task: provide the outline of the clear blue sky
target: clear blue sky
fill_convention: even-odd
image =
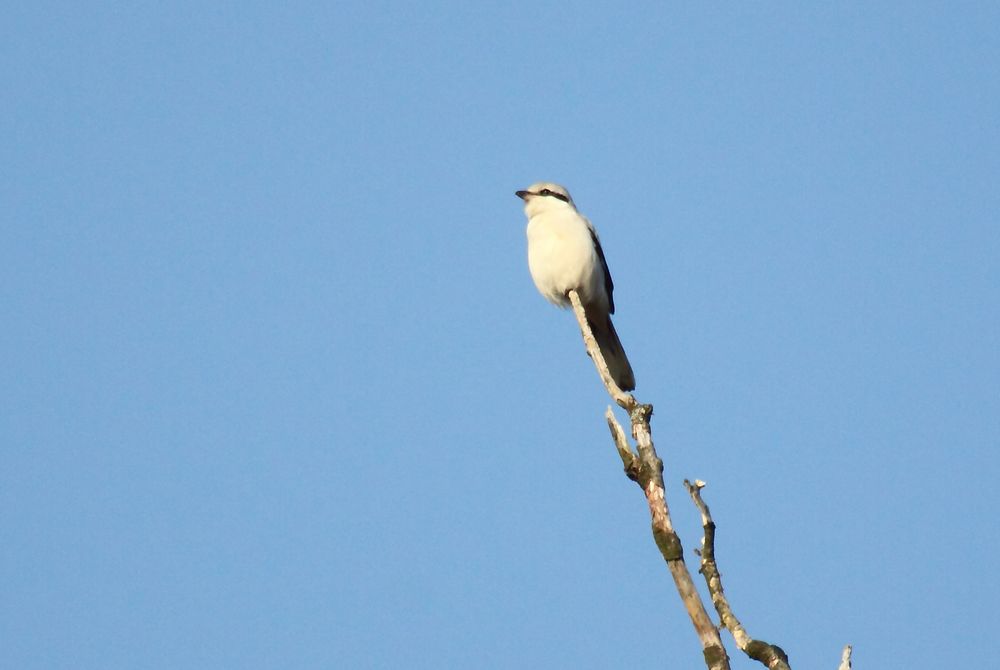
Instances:
[[[668,496],[692,566],[701,528],[680,482],[700,477],[719,526],[718,553],[732,603],[751,634],[783,645],[796,668],[835,668],[842,644],[853,643],[858,668],[972,668],[994,652],[1000,486],[1000,11],[994,3],[773,3],[752,7],[509,3],[19,3],[0,22],[0,442],[0,666],[7,668],[698,668],[701,651],[650,536],[644,499],[624,475],[601,416],[607,403],[571,318],[537,296],[526,268],[523,212],[512,192],[540,179],[563,182],[600,231],[617,287],[616,325],[636,370],[639,399],[655,404],[654,437],[667,465]],[[756,667],[733,650],[734,668]]]

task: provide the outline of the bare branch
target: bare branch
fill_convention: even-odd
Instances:
[[[852,646],[846,644],[842,652],[842,657],[840,665],[838,670],[851,670],[852,664],[851,660],[852,652]]]
[[[624,430],[615,416],[610,406],[606,410],[606,419],[618,452],[622,460],[625,472],[628,477],[634,481],[638,481],[639,471],[640,465],[637,457],[630,447],[626,436]]]
[[[701,642],[706,663],[710,670],[728,670],[730,665],[717,628],[710,619],[685,563],[681,542],[673,528],[663,484],[663,463],[656,453],[651,434],[650,421],[653,410],[651,405],[639,403],[632,394],[624,392],[613,379],[589,325],[583,305],[576,291],[569,291],[568,295],[580,328],[586,348],[610,397],[629,414],[636,452],[631,449],[624,430],[609,406],[606,413],[607,423],[627,476],[638,483],[646,497],[652,522],[654,540],[668,566],[682,600]],[[702,541],[700,572],[704,575],[712,601],[724,627],[730,631],[738,647],[751,658],[758,661],[771,670],[790,670],[786,653],[778,646],[751,638],[733,612],[725,595],[715,556],[715,525],[700,492],[705,482],[684,480],[684,484],[701,514],[704,533]],[[844,649],[839,670],[851,670],[851,648],[848,644]]]
[[[684,484],[701,515],[704,532],[701,550],[701,565],[699,571],[703,574],[713,603],[723,625],[731,632],[738,647],[751,658],[760,662],[771,670],[789,670],[787,655],[780,647],[750,637],[733,612],[725,595],[715,556],[715,534],[716,528],[707,505],[701,497],[701,490],[706,484],[698,479],[693,484],[685,479]]]
[[[588,352],[608,393],[617,404],[628,412],[638,455],[634,454],[628,446],[624,431],[609,408],[606,416],[612,436],[628,476],[639,484],[645,495],[649,509],[654,540],[668,566],[676,587],[701,643],[705,661],[709,670],[729,670],[730,664],[718,630],[710,618],[684,561],[682,543],[673,528],[666,500],[662,474],[663,463],[656,453],[649,424],[653,409],[651,405],[639,403],[632,395],[622,391],[613,380],[588,323],[581,300],[575,291],[568,291],[570,299]]]
[[[578,294],[575,290],[570,290],[568,293],[575,315],[580,326],[587,352],[593,361],[600,377],[612,399],[621,407],[630,413],[638,403],[632,395],[621,390],[612,377],[587,320],[584,308]]]

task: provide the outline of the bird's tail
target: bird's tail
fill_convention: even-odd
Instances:
[[[594,316],[588,315],[588,321],[603,356],[608,366],[611,376],[619,387],[624,391],[635,390],[635,381],[633,371],[609,315]]]

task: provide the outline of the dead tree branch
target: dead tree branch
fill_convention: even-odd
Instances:
[[[842,652],[842,656],[841,663],[838,670],[851,670],[852,666],[852,660],[851,662],[852,652],[852,645],[846,645]]]
[[[613,380],[588,323],[583,306],[577,293],[570,290],[569,297],[584,339],[585,346],[611,398],[629,414],[637,454],[630,449],[624,431],[609,407],[606,418],[627,475],[639,484],[645,495],[649,509],[654,540],[668,566],[676,587],[701,643],[705,661],[709,670],[730,670],[729,659],[718,631],[708,614],[685,563],[680,539],[674,530],[666,500],[662,474],[663,465],[654,448],[649,424],[653,409],[651,405],[639,403],[633,396],[621,390]]]
[[[625,475],[639,485],[645,495],[649,509],[654,540],[668,566],[676,587],[701,643],[706,664],[709,670],[730,670],[730,660],[722,643],[718,628],[710,619],[684,560],[681,542],[673,527],[666,499],[662,474],[663,463],[656,453],[651,436],[650,419],[653,412],[652,405],[639,403],[632,394],[624,392],[614,381],[588,323],[582,303],[576,291],[570,290],[568,295],[580,328],[586,348],[610,397],[629,414],[636,451],[632,450],[625,432],[609,405],[605,415],[613,440],[623,464]],[[739,649],[771,670],[790,670],[787,655],[779,646],[751,638],[733,612],[725,595],[715,556],[715,525],[709,510],[700,493],[705,484],[697,479],[693,484],[685,479],[684,484],[701,515],[704,532],[700,553],[701,561],[699,571],[704,577],[714,606],[724,627],[730,631]],[[851,670],[852,646],[846,645],[838,670]]]
[[[700,512],[704,533],[701,546],[701,563],[699,571],[704,577],[713,603],[723,625],[730,631],[739,649],[751,658],[760,662],[771,670],[789,670],[787,655],[780,647],[750,637],[733,612],[725,595],[715,556],[715,534],[716,528],[708,507],[701,497],[701,490],[706,484],[698,479],[693,484],[685,479],[684,484],[694,503]]]

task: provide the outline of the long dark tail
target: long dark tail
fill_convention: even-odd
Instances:
[[[609,315],[596,316],[588,314],[588,322],[607,364],[612,377],[620,388],[625,391],[635,390],[635,381],[633,371]]]

